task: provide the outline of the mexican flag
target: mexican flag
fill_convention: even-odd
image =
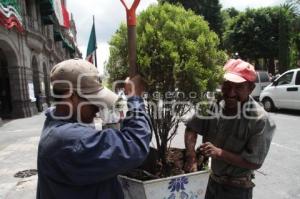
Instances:
[[[67,29],[71,28],[70,27],[70,18],[69,13],[65,5],[63,3],[62,5],[62,11],[63,15],[64,23],[63,27]]]
[[[66,8],[66,7],[61,0],[53,0],[53,4],[54,12],[56,16],[57,20],[58,18],[59,25],[68,29],[70,28],[70,23],[69,14]]]
[[[58,20],[60,26],[63,26],[64,25],[64,21],[62,9],[62,4],[61,0],[53,0],[53,6],[55,15]]]
[[[96,53],[97,45],[96,38],[95,25],[93,20],[93,24],[89,39],[87,50],[86,59],[87,60],[92,63],[96,65],[97,68],[97,62]]]

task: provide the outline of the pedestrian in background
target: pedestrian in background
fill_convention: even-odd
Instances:
[[[214,114],[209,117],[194,116],[191,120],[187,122],[185,136],[186,154],[187,160],[184,168],[186,172],[192,172],[197,170],[195,146],[198,134],[203,135],[203,143],[200,147],[200,151],[207,157],[211,157],[211,173],[206,192],[205,199],[251,199],[254,185],[252,179],[254,176],[254,171],[262,166],[269,149],[275,127],[275,125],[264,110],[250,95],[252,91],[255,87],[256,73],[252,65],[239,59],[230,59],[224,67],[225,72],[222,87],[223,100],[211,110]]]
[[[120,130],[110,128],[100,131],[96,130],[91,124],[96,114],[99,110],[99,103],[103,106],[113,106],[118,97],[111,91],[101,85],[96,67],[87,61],[74,59],[62,62],[53,67],[51,74],[51,81],[53,88],[54,97],[57,104],[55,108],[49,109],[46,113],[46,119],[40,140],[38,150],[38,176],[37,199],[64,199],[68,198],[77,199],[123,199],[123,194],[121,188],[117,179],[117,175],[128,170],[139,166],[145,159],[149,151],[149,145],[151,138],[151,128],[149,119],[146,113],[142,97],[145,88],[141,85],[142,80],[140,76],[136,76],[131,79],[131,84],[127,83],[125,92],[130,95],[128,99],[128,110],[127,115]]]

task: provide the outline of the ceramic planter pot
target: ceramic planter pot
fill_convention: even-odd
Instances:
[[[209,171],[201,171],[197,172],[158,179],[145,181],[142,181],[124,176],[119,176],[119,180],[121,184],[125,197],[125,199],[204,199],[205,194],[209,176]]]

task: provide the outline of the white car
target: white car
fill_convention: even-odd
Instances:
[[[261,92],[260,97],[259,99],[262,103],[266,111],[272,111],[276,109],[291,109],[300,110],[300,68],[296,69],[294,69],[287,71],[278,77],[273,83],[268,86]]]
[[[264,88],[268,86],[270,83],[271,85],[271,79],[267,71],[256,71],[256,77],[255,88],[252,92],[251,95],[255,100],[259,100],[260,93],[262,92]]]

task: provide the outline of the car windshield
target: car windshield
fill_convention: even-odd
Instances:
[[[278,84],[276,85],[281,85],[290,84],[292,80],[293,76],[294,73],[292,72],[288,72],[290,73],[287,73],[281,77],[277,80]]]
[[[259,72],[260,80],[262,82],[270,82],[270,78],[267,72]]]

